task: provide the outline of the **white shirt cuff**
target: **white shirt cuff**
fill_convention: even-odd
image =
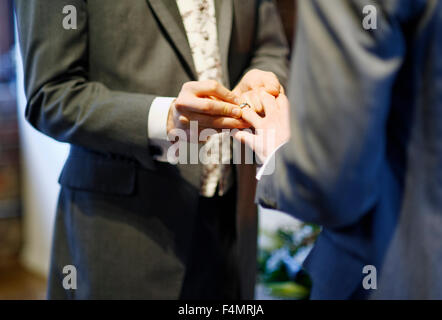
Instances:
[[[161,155],[155,155],[154,158],[155,160],[163,162],[167,162],[167,150],[172,144],[169,142],[167,132],[167,122],[170,108],[172,103],[175,98],[169,97],[158,97],[153,100],[151,105],[148,117],[148,137],[151,144],[159,147],[161,151]]]
[[[264,175],[272,175],[275,169],[275,159],[276,161],[275,155],[278,150],[284,145],[288,142],[285,142],[278,146],[267,158],[262,166],[257,169],[256,179],[259,181]]]

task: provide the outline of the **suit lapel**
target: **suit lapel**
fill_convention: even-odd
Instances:
[[[164,29],[170,37],[176,49],[180,54],[191,72],[194,79],[197,80],[197,75],[190,47],[187,38],[184,26],[182,22],[182,19],[175,0],[147,0],[152,10]]]
[[[197,75],[191,51],[186,34],[182,19],[175,0],[147,0],[155,15],[167,33],[170,37],[176,48],[191,71],[194,78],[197,79]],[[214,0],[217,20],[218,37],[224,84],[228,86],[229,82],[228,57],[233,17],[233,9],[232,0]]]
[[[232,0],[215,0],[215,5],[217,24],[218,34],[218,38],[220,53],[221,62],[223,75],[223,81],[228,88],[230,85],[228,64],[228,58],[233,18],[233,11]]]

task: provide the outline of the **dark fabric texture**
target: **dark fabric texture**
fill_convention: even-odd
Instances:
[[[365,30],[361,23],[364,18],[363,9],[368,1],[310,0],[298,2],[299,8],[298,30],[289,87],[292,136],[290,142],[281,148],[276,160],[276,173],[271,177],[264,178],[258,187],[258,199],[264,205],[274,205],[298,218],[323,226],[323,232],[305,264],[313,279],[312,299],[346,299],[360,297],[383,299],[442,299],[442,289],[442,144],[442,2],[435,0],[424,1],[399,0],[371,1],[377,7],[377,30]],[[378,277],[377,290],[362,289],[363,269],[366,265],[375,265]]]
[[[234,247],[237,245],[236,232],[235,204],[236,190],[229,190],[228,194],[222,197],[216,196],[213,198],[200,198],[197,216],[192,236],[190,264],[186,270],[183,287],[180,298],[186,300],[225,300],[240,299],[240,287],[237,252]]]

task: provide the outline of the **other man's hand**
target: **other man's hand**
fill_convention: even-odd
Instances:
[[[280,93],[284,93],[284,90],[278,79],[274,73],[260,70],[256,69],[253,69],[247,72],[233,91],[236,96],[241,97],[241,103],[247,102],[249,105],[254,107],[257,113],[262,114],[264,111],[261,104],[259,103],[259,99],[255,99],[257,91],[263,90],[272,95],[276,98]]]
[[[259,115],[252,109],[247,107],[242,110],[242,118],[245,120],[255,129],[253,133],[245,131],[239,131],[234,134],[234,138],[248,145],[259,157],[264,163],[268,156],[280,146],[289,140],[290,136],[289,109],[289,101],[285,95],[281,94],[276,98],[262,89],[253,98],[259,100],[265,112],[264,118]]]

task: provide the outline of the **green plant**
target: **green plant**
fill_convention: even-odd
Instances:
[[[266,237],[269,245],[260,248],[258,252],[258,264],[260,281],[267,289],[272,296],[285,299],[308,299],[311,287],[311,281],[309,276],[306,271],[302,268],[302,264],[312,248],[317,237],[320,232],[320,227],[310,224],[303,224],[296,230],[291,230],[279,229],[274,233],[262,231],[260,237]]]

